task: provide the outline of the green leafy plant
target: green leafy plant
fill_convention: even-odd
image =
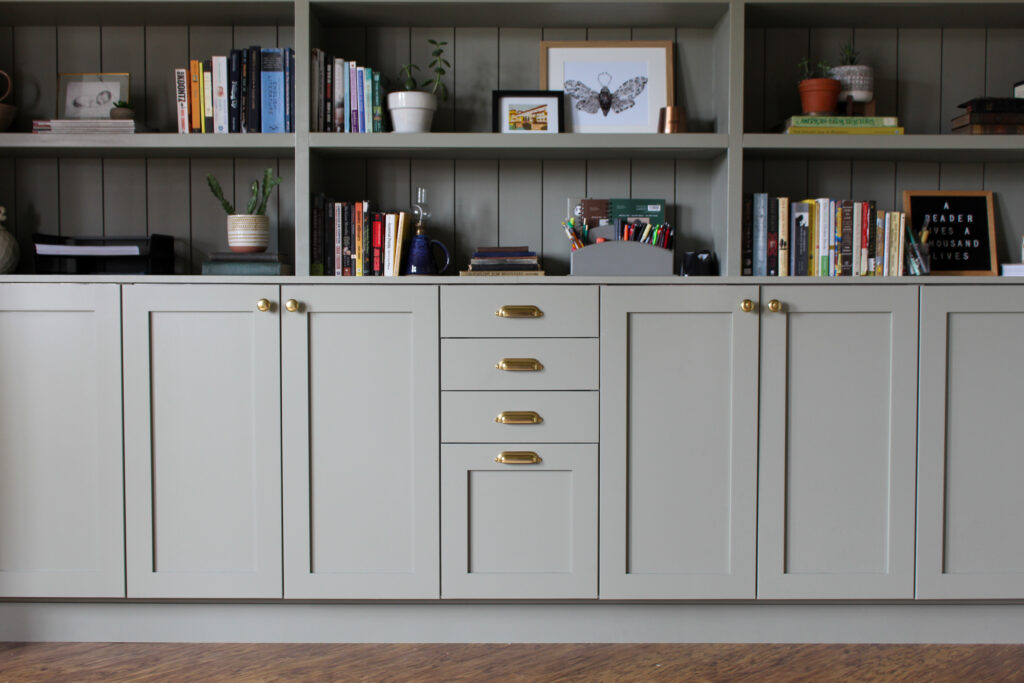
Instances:
[[[130,104],[125,100],[120,100],[113,103],[113,108],[131,108]]]
[[[858,65],[860,53],[854,49],[852,42],[846,42],[841,46],[840,53],[840,65]]]
[[[447,101],[448,93],[446,85],[442,82],[442,78],[452,66],[443,56],[447,41],[438,41],[429,38],[428,41],[433,47],[431,54],[431,61],[428,68],[434,75],[420,84],[417,84],[413,71],[420,71],[418,66],[411,63],[402,65],[399,79],[406,90],[413,90],[420,89],[436,95],[443,101]]]
[[[802,80],[817,78],[830,78],[831,67],[827,62],[820,60],[813,64],[808,57],[804,57],[798,64],[798,68],[802,75]]]
[[[264,172],[262,186],[259,180],[254,180],[251,185],[251,195],[247,204],[245,214],[250,215],[264,215],[271,192],[281,181],[280,177],[274,176],[272,168],[267,168]],[[220,184],[213,174],[207,174],[207,182],[211,191],[228,215],[236,214],[234,206],[226,200]]]

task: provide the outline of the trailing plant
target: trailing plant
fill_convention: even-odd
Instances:
[[[281,183],[281,178],[273,175],[273,168],[267,168],[264,172],[262,186],[259,180],[253,180],[250,190],[251,194],[247,204],[245,214],[250,215],[261,215],[265,214],[269,197],[274,187]],[[213,174],[207,174],[207,183],[212,193],[229,216],[236,214],[234,206],[226,200],[221,186]]]
[[[858,64],[860,53],[854,49],[852,42],[846,42],[841,46],[840,53],[840,64],[845,66]]]
[[[417,84],[413,71],[421,71],[418,66],[411,63],[402,65],[399,79],[401,80],[405,89],[410,90],[420,89],[436,95],[443,101],[447,101],[448,95],[446,85],[442,82],[442,78],[451,67],[450,62],[443,58],[444,48],[448,41],[437,41],[429,38],[427,42],[432,45],[431,59],[428,68],[433,74],[431,78],[424,80],[421,84]]]
[[[802,80],[806,80],[814,78],[830,78],[831,67],[827,62],[820,60],[816,63],[812,63],[808,57],[804,57],[798,64],[798,68],[802,75]]]

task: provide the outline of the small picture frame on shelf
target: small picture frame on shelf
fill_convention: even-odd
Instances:
[[[545,134],[564,132],[563,92],[555,90],[494,90],[492,94],[492,130],[496,133],[525,134]]]
[[[1024,80],[1019,82],[1015,83],[1013,90],[1014,96],[1016,98],[1024,98]]]
[[[907,230],[914,235],[920,235],[924,229],[928,231],[927,243],[931,275],[998,275],[993,195],[992,191],[927,191],[905,190],[903,194],[903,210],[906,214]]]
[[[94,72],[90,73],[61,73],[58,78],[57,119],[108,119],[115,103],[129,100],[129,91],[130,73],[103,73]]]
[[[541,41],[540,46],[540,76],[541,88],[563,89],[566,94],[566,132],[581,133],[657,133],[660,108],[674,105],[673,41]]]

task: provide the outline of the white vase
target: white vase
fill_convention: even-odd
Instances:
[[[437,100],[435,94],[418,91],[397,91],[391,93],[387,96],[388,107],[391,113],[393,130],[397,133],[413,133],[430,131],[433,114],[437,107]]]
[[[18,243],[14,235],[8,231],[2,226],[0,226],[0,274],[13,273],[19,261],[20,253]]]
[[[269,218],[265,215],[253,215],[235,214],[227,216],[227,229],[228,245],[232,252],[247,253],[256,253],[265,251],[269,244]]]
[[[871,66],[858,64],[854,65],[842,65],[831,68],[831,77],[841,82],[841,91],[839,95],[839,102],[845,101],[848,96],[852,96],[854,102],[870,102],[873,98],[873,70]]]

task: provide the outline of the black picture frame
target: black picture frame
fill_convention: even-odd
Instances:
[[[565,131],[564,98],[564,92],[560,90],[493,90],[492,95],[492,131],[496,133],[521,134],[535,135],[540,134],[557,134]],[[505,101],[518,98],[521,102],[529,104],[531,100],[539,106],[546,105],[554,107],[556,113],[554,117],[547,116],[545,129],[541,130],[526,128],[513,130],[503,124],[507,123],[503,115],[505,111]],[[554,128],[552,124],[552,118],[554,122]]]
[[[954,275],[985,276],[998,274],[994,204],[992,191],[922,191],[904,190],[903,195],[903,206],[908,228],[918,235],[928,216],[930,270],[932,275]]]

